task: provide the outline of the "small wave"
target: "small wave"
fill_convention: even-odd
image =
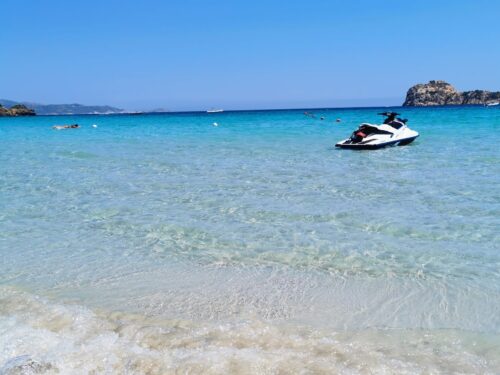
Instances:
[[[333,332],[326,332],[299,326],[273,324],[255,319],[209,323],[180,320],[167,320],[117,312],[96,312],[82,306],[57,304],[17,290],[2,288],[0,292],[0,373],[7,375],[20,374],[79,374],[102,373],[139,374],[170,374],[179,373],[204,374],[333,373],[393,373],[408,374],[431,373],[492,374],[500,372],[500,336],[482,335],[458,331],[368,330]]]
[[[86,152],[82,151],[60,151],[56,153],[56,155],[68,158],[81,159],[94,159],[99,157],[99,156],[93,153]]]

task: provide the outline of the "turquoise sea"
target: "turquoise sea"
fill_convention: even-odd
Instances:
[[[334,143],[349,136],[360,122],[376,122],[383,108],[315,110],[316,118],[305,117],[302,110],[142,115],[0,118],[0,374],[291,374],[394,374],[500,374],[500,108],[462,107],[458,108],[396,108],[421,135],[412,145],[373,151],[335,150]],[[53,124],[80,123],[81,129],[56,131]]]

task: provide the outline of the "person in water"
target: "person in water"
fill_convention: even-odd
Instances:
[[[79,128],[80,126],[77,124],[72,124],[70,125],[56,125],[51,128],[58,130],[67,129]]]

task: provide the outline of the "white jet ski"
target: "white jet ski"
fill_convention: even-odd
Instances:
[[[410,129],[406,124],[407,120],[398,118],[399,114],[394,112],[378,113],[386,117],[383,124],[379,125],[367,123],[361,124],[358,129],[353,132],[350,138],[337,143],[335,147],[354,149],[377,149],[389,146],[397,146],[407,145],[414,141],[419,135],[419,133]]]

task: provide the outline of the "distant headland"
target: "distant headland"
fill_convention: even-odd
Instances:
[[[4,107],[11,107],[11,109],[15,107],[21,106],[25,108],[33,110],[32,116],[36,113],[38,115],[72,115],[95,114],[111,114],[122,113],[126,112],[122,109],[109,106],[92,106],[77,104],[44,104],[24,102],[18,102],[4,99],[0,99],[0,104]],[[29,115],[27,114],[0,114],[0,116],[16,116]]]
[[[500,92],[494,92],[482,90],[477,90],[461,92],[457,91],[451,84],[441,80],[432,80],[425,84],[419,84],[415,85],[408,90],[403,106],[429,106],[452,105],[485,105],[500,101]]]
[[[36,114],[34,110],[27,107],[25,105],[19,104],[14,105],[9,108],[5,108],[0,103],[0,117],[7,117],[28,116],[33,116]]]

